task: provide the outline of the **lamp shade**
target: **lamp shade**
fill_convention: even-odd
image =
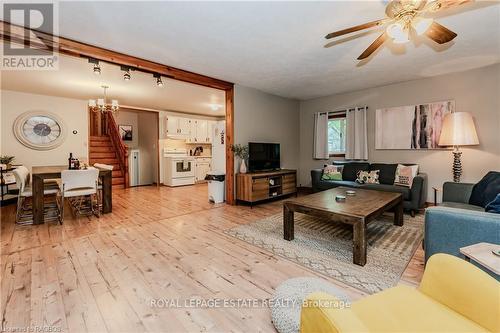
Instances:
[[[451,113],[445,116],[440,136],[439,145],[442,146],[453,146],[474,145],[478,145],[479,142],[474,123],[472,116],[466,112],[454,112],[456,113]]]

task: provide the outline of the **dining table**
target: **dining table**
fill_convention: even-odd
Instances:
[[[67,165],[63,166],[36,166],[32,167],[32,180],[33,202],[33,224],[44,224],[44,179],[56,179],[61,178],[61,171],[69,169]],[[112,171],[108,169],[99,168],[99,176],[102,186],[102,214],[112,213]]]

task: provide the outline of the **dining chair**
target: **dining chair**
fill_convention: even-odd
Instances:
[[[58,182],[59,184],[59,180],[55,179],[44,179],[44,186],[47,187],[59,187]],[[23,165],[19,165],[16,169],[22,170],[27,174],[26,181],[26,185],[30,185],[31,183],[31,175],[27,167]]]
[[[98,196],[99,210],[102,211],[103,204],[102,199],[103,201],[102,186],[102,182],[100,178],[99,177],[98,186]],[[114,167],[113,165],[104,164],[100,163],[96,163],[95,162],[94,167],[108,170],[113,171]]]
[[[28,198],[32,198],[33,194],[32,188],[29,184],[29,179],[30,175],[28,170],[25,166],[20,166],[12,171],[16,180],[16,184],[18,188],[18,196],[16,214],[16,223],[22,225],[33,224],[33,211],[32,204],[28,204]],[[56,199],[53,204],[44,205],[44,218],[46,221],[57,220],[60,222],[60,208],[57,201],[57,195],[60,189],[56,186],[50,185],[45,185],[43,193],[44,196],[56,195]]]
[[[61,224],[64,219],[64,202],[66,197],[75,216],[77,215],[95,215],[100,216],[99,209],[97,209],[97,215],[94,208],[95,207],[94,198],[97,200],[97,187],[99,170],[90,166],[88,169],[80,170],[63,170],[61,173]]]

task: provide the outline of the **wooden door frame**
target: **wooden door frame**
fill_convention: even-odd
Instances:
[[[0,20],[0,38],[5,42],[9,42],[24,45],[28,45],[52,52],[80,58],[91,58],[116,65],[128,66],[147,73],[160,74],[168,78],[221,90],[225,91],[226,122],[226,202],[232,205],[235,203],[234,196],[234,157],[231,150],[231,146],[234,142],[234,84],[230,82],[225,81],[162,64],[95,46],[70,39],[46,33]]]

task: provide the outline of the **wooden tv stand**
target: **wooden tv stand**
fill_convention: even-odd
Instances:
[[[288,195],[297,193],[297,170],[292,170],[283,169],[276,171],[239,174],[236,175],[236,200],[247,202],[253,204],[253,203],[269,199],[282,197]]]

